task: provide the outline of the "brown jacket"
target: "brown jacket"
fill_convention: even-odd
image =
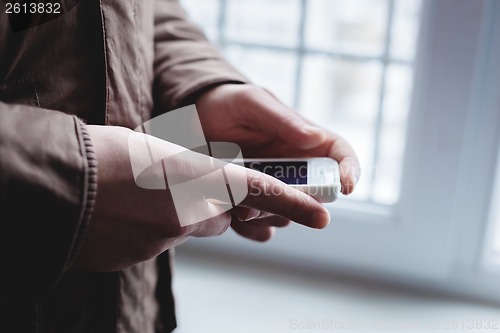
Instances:
[[[192,102],[203,91],[215,85],[231,82],[245,82],[244,78],[223,60],[198,29],[188,22],[177,0],[83,0],[64,14],[42,24],[31,22],[34,27],[14,32],[11,18],[2,9],[0,16],[0,261],[0,330],[8,332],[138,332],[170,332],[175,326],[170,286],[170,271],[168,254],[119,272],[107,273],[71,273],[67,272],[78,251],[91,215],[96,191],[96,165],[91,144],[82,121],[92,124],[118,125],[133,128],[155,115]],[[75,0],[61,1],[69,8]]]

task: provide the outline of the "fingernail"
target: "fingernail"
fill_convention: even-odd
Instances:
[[[313,134],[323,135],[324,133],[324,131],[320,128],[313,126],[308,125],[304,127],[303,126],[302,131],[305,133],[310,135]]]
[[[251,216],[247,215],[243,216],[238,216],[238,220],[240,220],[242,222],[247,222],[252,220],[253,218]]]
[[[315,213],[313,217],[314,221],[318,224],[318,229],[322,229],[328,226],[330,222],[330,215],[328,211],[326,210],[325,209],[322,213],[318,212]]]
[[[242,222],[246,222],[251,221],[258,217],[259,216],[259,212],[247,212],[245,213],[237,213],[237,218]]]

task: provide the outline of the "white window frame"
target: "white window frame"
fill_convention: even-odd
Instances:
[[[181,247],[206,251],[211,250],[238,255],[279,261],[326,272],[353,272],[413,285],[417,284],[500,302],[500,288],[494,287],[498,282],[498,272],[486,269],[480,264],[488,218],[490,199],[498,149],[500,121],[500,64],[500,2],[493,0],[424,0],[422,11],[414,80],[413,100],[408,120],[404,167],[399,203],[390,207],[346,200],[342,200],[329,206],[333,222],[327,229],[319,231],[296,226],[279,231],[273,240],[265,244],[258,244],[244,240],[230,232],[220,238],[191,240]]]

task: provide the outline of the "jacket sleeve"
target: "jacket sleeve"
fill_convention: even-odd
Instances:
[[[0,241],[0,260],[1,264],[0,285],[0,294],[2,298],[19,298],[39,300],[49,293],[63,272],[68,269],[77,253],[91,214],[96,193],[97,166],[91,143],[84,125],[77,117],[54,111],[21,105],[7,104],[0,101],[0,218],[1,222]]]
[[[160,107],[169,110],[192,103],[200,93],[213,86],[225,83],[246,83],[248,80],[227,62],[210,42],[206,38],[199,28],[189,21],[180,5],[178,0],[156,0],[155,11],[155,55],[154,70],[155,74],[154,89],[156,103],[160,103]]]

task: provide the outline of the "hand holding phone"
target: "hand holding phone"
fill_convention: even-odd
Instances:
[[[273,158],[257,159],[259,158],[244,159],[243,163],[248,168],[270,175],[299,190],[311,196],[320,202],[324,203],[333,202],[337,199],[341,191],[339,164],[334,159],[323,157],[321,158]]]

